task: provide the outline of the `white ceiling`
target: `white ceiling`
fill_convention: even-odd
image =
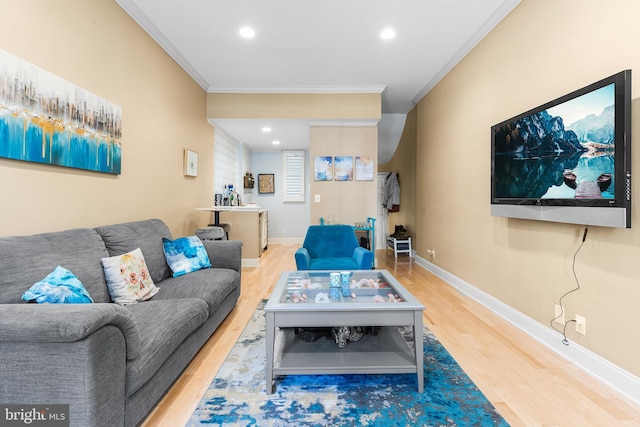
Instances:
[[[461,59],[518,4],[519,0],[218,0],[114,0],[207,92],[305,93],[382,92],[382,114],[406,114]],[[308,147],[308,127],[305,121],[283,120],[217,120],[213,118],[215,122],[238,140],[257,150],[304,148]],[[254,39],[242,39],[238,32],[242,26],[251,26],[256,32]],[[384,28],[393,28],[397,36],[391,40],[383,40],[378,36]],[[269,134],[262,133],[260,129],[267,124],[274,130]],[[277,138],[281,140],[280,146],[272,147],[271,140]]]

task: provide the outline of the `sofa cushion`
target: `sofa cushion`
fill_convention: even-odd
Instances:
[[[205,302],[195,298],[176,300],[155,300],[126,306],[136,320],[141,340],[141,346],[138,358],[127,362],[127,380],[126,391],[127,395],[132,394],[148,381],[176,349],[189,335],[206,321],[209,313]]]
[[[224,299],[232,292],[236,289],[240,279],[240,273],[229,269],[222,269],[212,268],[193,272],[187,275],[167,279],[158,284],[161,290],[154,298],[154,300],[165,299],[198,298],[203,300],[207,303],[209,310],[209,314],[212,315]]]
[[[162,237],[172,239],[170,231],[163,221],[155,219],[97,227],[95,230],[102,238],[110,256],[120,255],[131,251],[139,247],[143,254],[152,279],[156,284],[166,278],[171,276],[171,271],[166,261],[163,250]]]
[[[51,273],[41,280],[37,282],[23,294],[22,299],[28,302],[33,301],[40,303],[92,303],[93,301],[83,284],[80,281],[72,272],[58,265]]]
[[[154,296],[159,290],[155,285],[149,274],[145,259],[140,249],[138,248],[130,252],[120,255],[101,259],[103,265],[108,288],[112,299],[115,303],[122,304],[131,304],[147,300]]]
[[[0,274],[0,303],[24,303],[21,298],[25,291],[54,270],[56,266],[61,265],[73,272],[84,285],[96,304],[110,301],[100,259],[109,255],[99,234],[90,229],[74,229],[64,231],[25,236],[0,238],[0,260],[2,260],[2,274]]]
[[[206,250],[201,240],[197,236],[181,237],[175,240],[163,238],[163,248],[167,262],[173,273],[173,277],[179,276],[205,268],[210,268],[211,264]]]

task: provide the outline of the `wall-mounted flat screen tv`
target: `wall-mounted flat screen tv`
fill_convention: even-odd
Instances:
[[[603,226],[631,228],[631,70],[625,70],[495,125],[491,129],[491,214],[497,216]]]

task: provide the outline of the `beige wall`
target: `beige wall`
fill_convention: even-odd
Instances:
[[[571,267],[573,254],[579,248],[583,226],[490,217],[490,127],[494,124],[624,69],[640,73],[640,56],[638,52],[640,3],[634,0],[524,0],[521,4],[418,104],[417,111],[417,223],[419,238],[414,244],[418,254],[425,259],[428,248],[437,250],[436,264],[544,325],[554,317],[553,307],[560,296],[576,286]],[[640,342],[637,330],[640,320],[640,213],[633,209],[633,229],[591,227],[586,242],[577,257],[575,266],[581,289],[565,299],[568,319],[579,313],[587,319],[587,336],[568,333],[571,339],[635,375],[640,375]],[[637,100],[640,80],[636,74],[633,86],[632,141],[640,141],[640,106]],[[640,150],[633,150],[633,166],[639,170]],[[634,197],[638,198],[640,183],[633,177]]]
[[[412,237],[412,242],[420,238],[416,224],[416,177],[417,169],[421,167],[422,163],[418,164],[416,159],[417,129],[417,109],[413,108],[407,115],[404,129],[397,148],[391,160],[385,164],[379,165],[379,171],[398,173],[400,188],[400,207],[398,212],[390,213],[388,217],[388,228],[389,234],[394,233],[396,225],[403,225],[410,233]]]
[[[18,2],[1,0],[3,11],[8,11],[0,28],[0,48],[109,101],[121,106],[123,115],[122,174],[115,176],[66,168],[0,159],[0,201],[0,235],[27,234],[157,217],[166,220],[175,236],[188,234],[208,220],[206,214],[195,214],[191,207],[210,205],[213,195],[213,128],[206,122],[206,96],[203,90],[112,0],[31,0]],[[199,174],[197,178],[184,178],[183,173],[183,148],[199,151]]]
[[[367,217],[375,218],[377,193],[376,186],[377,166],[374,171],[374,181],[355,181],[355,164],[353,181],[313,181],[313,172],[310,187],[310,193],[311,205],[310,220],[312,224],[318,224],[320,217],[331,218],[334,224],[353,224],[357,222],[365,222]],[[310,164],[312,168],[315,156],[353,156],[355,161],[355,156],[373,156],[376,167],[377,165],[378,133],[377,126],[350,126],[332,127],[312,126],[310,130]],[[320,203],[314,201],[317,194],[320,198]]]
[[[209,93],[207,97],[207,118],[269,118],[331,120],[373,120],[377,122],[381,116],[381,95],[377,93],[356,93],[314,94],[298,93],[294,94],[272,93]]]

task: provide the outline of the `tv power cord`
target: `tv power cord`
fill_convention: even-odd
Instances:
[[[575,282],[576,282],[576,287],[570,290],[561,296],[558,301],[558,305],[560,306],[560,314],[554,318],[550,322],[550,326],[558,332],[562,333],[563,337],[562,343],[567,346],[569,345],[569,341],[566,335],[566,331],[568,324],[572,323],[576,323],[576,319],[569,320],[564,323],[562,330],[556,328],[553,322],[560,318],[564,316],[564,307],[562,302],[564,298],[570,294],[579,290],[580,288],[580,283],[576,273],[575,266],[576,258],[578,254],[582,248],[585,242],[587,235],[589,226],[585,225],[582,240],[579,246],[575,252],[573,256],[572,263],[572,270]]]

